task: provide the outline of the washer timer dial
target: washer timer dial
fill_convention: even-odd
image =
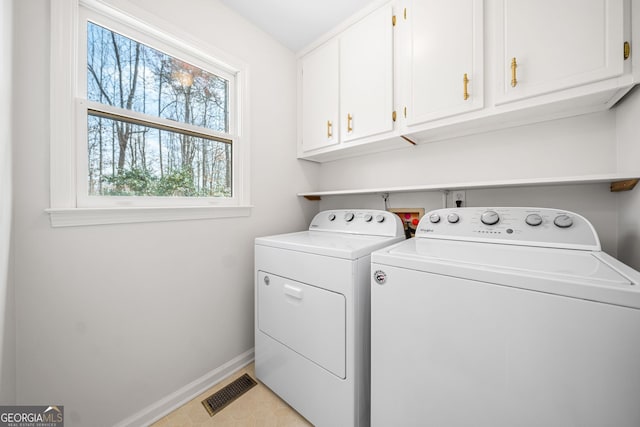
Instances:
[[[530,225],[531,226],[538,226],[543,223],[542,217],[538,214],[529,214],[525,219],[526,224]]]
[[[485,211],[481,216],[481,222],[486,225],[493,225],[498,223],[500,219],[500,218],[497,212],[489,210],[490,211]]]
[[[562,214],[557,216],[554,220],[554,224],[559,227],[562,228],[568,228],[572,226],[573,224],[573,220],[570,216],[565,214]]]

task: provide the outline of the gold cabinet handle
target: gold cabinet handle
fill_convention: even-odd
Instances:
[[[627,60],[630,56],[630,43],[627,41],[625,41],[623,45],[623,56],[624,60]]]
[[[468,100],[469,96],[468,89],[468,85],[469,81],[467,73],[465,73],[463,77],[463,98],[464,100]]]
[[[351,114],[349,113],[348,112],[347,123],[347,132],[351,132],[353,131],[353,127],[352,124],[353,118]]]
[[[332,123],[329,119],[327,122],[327,138],[332,138],[333,133],[332,128]]]
[[[512,77],[511,81],[511,85],[512,87],[516,87],[517,83],[517,73],[516,75],[517,63],[516,58],[514,57],[511,62],[511,77]]]

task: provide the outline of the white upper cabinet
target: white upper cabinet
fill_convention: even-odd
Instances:
[[[393,130],[393,31],[391,6],[388,5],[377,10],[344,32],[340,39],[340,90],[341,136],[343,143],[391,131]]]
[[[495,40],[497,65],[496,104],[504,103],[580,86],[622,75],[624,70],[623,45],[624,41],[623,0],[498,0],[497,4]]]
[[[302,151],[310,151],[339,144],[339,133],[340,129],[338,109],[339,105],[339,45],[337,39],[332,39],[305,56],[301,59],[302,119]]]
[[[407,34],[400,48],[405,51],[404,55],[406,124],[409,126],[483,108],[483,0],[408,0],[406,9],[402,13],[407,26]]]
[[[401,145],[407,145],[406,141],[400,138],[394,123],[394,37],[392,5],[389,3],[375,9],[355,20],[353,24],[301,57],[299,61],[300,91],[299,102],[301,107],[298,157],[307,159],[323,161],[346,156],[384,150]]]
[[[328,35],[301,57],[299,157],[317,161],[325,161],[423,143],[605,110],[620,100],[640,79],[640,67],[631,56],[625,58],[625,43],[640,39],[640,11],[631,0],[392,0],[381,6],[371,6]]]

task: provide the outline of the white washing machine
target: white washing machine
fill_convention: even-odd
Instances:
[[[640,274],[600,250],[599,238],[588,220],[574,213],[550,209],[522,208],[466,208],[436,210],[422,217],[415,238],[372,253],[371,328],[372,426],[570,427],[640,426]]]
[[[303,416],[316,426],[363,426],[369,424],[370,270],[370,253],[404,239],[404,229],[398,216],[390,212],[370,210],[334,210],[318,213],[312,221],[308,231],[258,238],[255,242],[256,283],[255,344],[255,371],[258,378]]]

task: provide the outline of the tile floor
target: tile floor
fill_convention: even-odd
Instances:
[[[255,380],[254,364],[250,364],[178,409],[156,422],[150,427],[198,427],[202,426],[247,427],[259,426],[288,427],[306,427],[312,425],[296,412],[264,385],[260,383],[251,389],[211,418],[201,402],[212,394],[247,372]]]

